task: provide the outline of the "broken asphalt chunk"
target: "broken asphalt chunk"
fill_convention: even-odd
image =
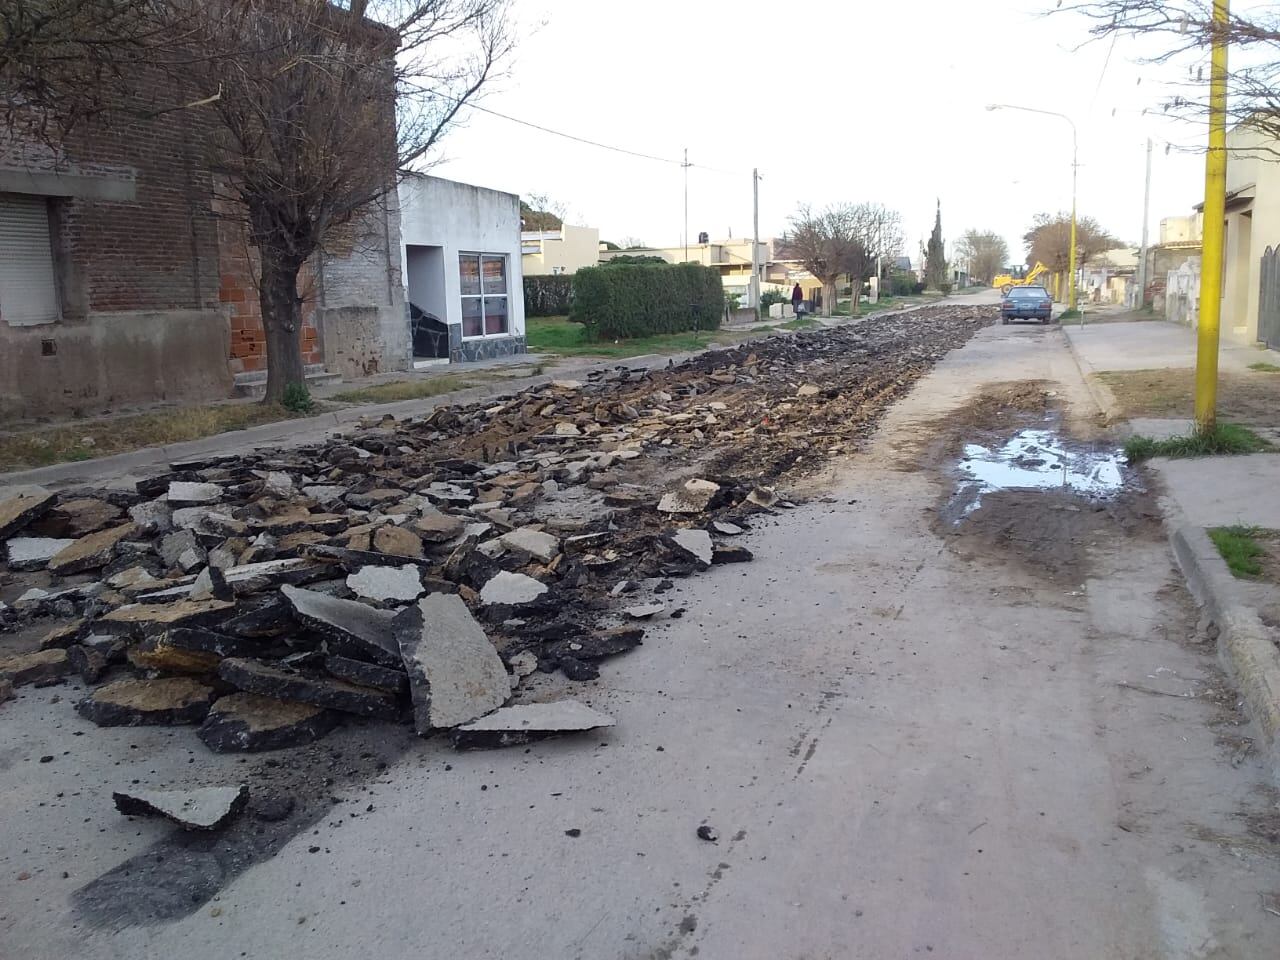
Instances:
[[[236,787],[208,787],[189,790],[147,790],[132,788],[113,792],[113,800],[118,810],[127,816],[154,815],[170,820],[186,830],[207,831],[217,829],[231,820],[248,802],[248,788],[244,784]]]
[[[165,499],[172,505],[184,506],[203,505],[219,502],[223,495],[223,488],[217,484],[197,482],[174,481],[169,484]]]
[[[53,494],[41,488],[26,488],[16,494],[0,499],[0,539],[6,538],[23,528],[46,512],[52,505],[55,499]]]
[[[251,752],[286,748],[313,742],[328,733],[339,722],[336,714],[317,705],[283,700],[251,693],[235,693],[220,698],[211,708],[198,732],[200,740],[213,752]]]
[[[326,671],[337,678],[359,685],[383,691],[397,696],[408,690],[408,677],[404,671],[339,656],[327,656],[323,664]]]
[[[547,738],[615,725],[616,721],[611,717],[593,710],[575,699],[547,703],[523,704],[502,708],[486,716],[452,730],[450,735],[452,745],[457,749],[486,749],[525,744]]]
[[[332,597],[315,591],[286,586],[280,590],[291,604],[299,620],[305,625],[335,642],[337,646],[387,667],[398,668],[401,664],[400,649],[392,633],[393,612],[375,608],[359,602]]]
[[[73,669],[66,649],[53,648],[35,652],[0,658],[0,679],[9,681],[15,687],[56,679],[64,676]]]
[[[679,490],[668,493],[662,497],[657,508],[659,512],[670,514],[694,514],[701,513],[708,509],[721,490],[718,484],[702,479],[689,479]]]
[[[413,601],[424,593],[419,567],[410,564],[402,566],[365,566],[346,578],[347,586],[359,596],[376,601]]]
[[[560,553],[560,540],[553,535],[528,527],[522,527],[503,535],[500,539],[503,546],[520,554],[530,556],[545,563],[554,559]]]
[[[74,539],[66,539],[39,537],[15,537],[7,541],[6,547],[8,567],[14,571],[25,571],[42,569],[60,552],[74,543]]]
[[[196,724],[202,721],[215,697],[214,688],[190,678],[122,679],[100,687],[76,705],[77,712],[99,726],[122,726]]]
[[[713,549],[711,563],[715,565],[732,563],[751,562],[755,557],[750,550],[741,546],[730,546],[716,545]]]
[[[501,706],[509,696],[510,686],[505,668],[494,646],[459,596],[451,594],[431,594],[400,613],[396,618],[395,631],[408,675],[414,708],[415,729],[422,736],[437,728],[449,728],[475,719]]]
[[[222,679],[243,691],[283,700],[291,700],[366,717],[392,719],[397,715],[396,698],[383,692],[331,678],[295,672],[257,660],[230,658],[221,662],[218,673]]]
[[[50,572],[62,576],[102,567],[108,564],[114,556],[118,544],[134,534],[136,527],[130,522],[79,538],[52,557],[47,565]]]
[[[678,550],[700,564],[703,568],[710,566],[713,556],[713,544],[710,534],[704,530],[682,529],[671,533],[669,537],[671,541]]]

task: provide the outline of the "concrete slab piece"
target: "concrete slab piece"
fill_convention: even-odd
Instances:
[[[217,503],[223,497],[223,490],[220,485],[213,483],[192,482],[184,481],[172,481],[165,496],[168,502],[190,505]]]
[[[381,691],[326,677],[294,672],[263,661],[239,658],[230,658],[220,662],[218,676],[244,692],[331,709],[360,716],[391,720],[397,715],[396,698]]]
[[[62,550],[74,543],[74,539],[35,537],[15,537],[6,542],[7,563],[11,570],[24,571],[40,569],[46,566],[50,560]]]
[[[690,529],[673,532],[670,538],[677,548],[700,563],[707,566],[711,565],[713,554],[713,542],[710,535],[707,531]]]
[[[453,727],[473,720],[500,707],[509,696],[510,688],[506,670],[494,646],[460,597],[454,594],[431,594],[397,616],[395,630],[409,679],[417,732],[422,736],[436,729]]]
[[[538,580],[523,574],[501,571],[484,584],[480,592],[480,600],[486,604],[503,604],[516,606],[536,601],[548,593],[549,588]]]
[[[192,724],[202,721],[215,697],[213,688],[190,678],[123,679],[100,687],[76,705],[76,711],[99,726],[124,726]]]
[[[614,718],[593,710],[577,700],[563,700],[549,703],[521,704],[504,708],[453,730],[451,736],[452,745],[458,749],[479,749],[519,745],[550,737],[612,726],[616,723]]]
[[[48,566],[51,572],[61,575],[66,575],[105,566],[113,557],[118,544],[135,533],[135,527],[131,522],[97,532],[80,538],[57,553],[49,562]]]
[[[1150,468],[1157,473],[1168,496],[1177,503],[1189,523],[1201,527],[1241,525],[1280,529],[1280,500],[1262,493],[1276,489],[1280,481],[1280,454],[1261,453],[1252,455],[1177,459],[1157,459],[1150,462]]]
[[[210,787],[187,790],[148,790],[131,788],[113,792],[113,799],[118,810],[127,816],[144,815],[162,816],[187,830],[209,831],[223,826],[243,808],[249,798],[246,784],[233,787]]]
[[[505,547],[518,553],[526,554],[545,563],[553,560],[560,551],[560,542],[558,538],[550,534],[528,527],[522,527],[501,536],[500,541]]]
[[[696,514],[705,511],[720,490],[720,486],[713,482],[697,478],[688,480],[679,490],[670,492],[662,497],[657,508],[659,512],[670,514]]]
[[[40,488],[24,488],[13,495],[0,497],[0,539],[7,537],[21,529],[47,511],[54,501],[54,495]]]
[[[346,578],[347,586],[359,596],[376,601],[412,601],[421,596],[424,590],[419,569],[416,565],[408,564],[400,567],[382,566],[366,566]]]
[[[213,752],[252,752],[292,747],[312,742],[328,733],[337,724],[337,714],[316,705],[283,700],[251,693],[235,693],[221,698],[213,705],[197,733],[201,740]]]

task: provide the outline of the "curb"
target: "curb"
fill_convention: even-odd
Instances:
[[[1204,529],[1185,522],[1178,516],[1171,516],[1165,521],[1175,557],[1192,594],[1218,628],[1217,647],[1219,662],[1236,685],[1250,718],[1259,728],[1264,762],[1273,781],[1280,781],[1280,680],[1280,652],[1256,612],[1241,598],[1238,586]]]
[[[1080,373],[1085,386],[1094,402],[1102,414],[1104,425],[1109,425],[1122,420],[1126,420],[1122,409],[1109,387],[1099,379],[1095,370],[1083,357],[1077,348],[1072,337],[1065,328],[1060,326],[1070,353]]]

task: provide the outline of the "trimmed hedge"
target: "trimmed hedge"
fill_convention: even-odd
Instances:
[[[573,275],[545,275],[527,276],[523,278],[525,313],[526,317],[563,316],[569,314],[573,297]]]
[[[722,283],[718,269],[691,263],[627,264],[582,268],[574,276],[574,297],[569,319],[584,324],[590,339],[626,339],[698,329],[713,329],[719,327],[725,304]]]

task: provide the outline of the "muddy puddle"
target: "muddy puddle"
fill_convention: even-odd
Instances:
[[[988,444],[966,443],[956,469],[956,490],[945,512],[953,523],[958,523],[982,506],[984,498],[997,491],[1051,491],[1076,495],[1089,500],[1104,500],[1113,498],[1126,488],[1125,467],[1127,462],[1119,449],[1111,445],[1070,441],[1050,427],[1022,429],[1007,440]]]

